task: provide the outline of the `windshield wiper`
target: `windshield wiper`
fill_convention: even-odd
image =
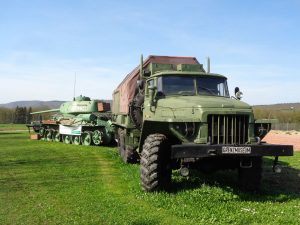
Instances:
[[[202,86],[198,86],[199,89],[202,89],[208,92],[213,95],[217,95],[215,92],[208,88]]]

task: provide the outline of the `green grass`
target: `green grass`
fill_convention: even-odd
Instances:
[[[121,162],[114,147],[85,147],[29,140],[28,133],[0,133],[0,224],[162,224],[300,224],[300,154],[298,153],[293,157],[280,157],[281,163],[285,166],[281,175],[271,173],[271,159],[265,159],[263,179],[262,194],[252,194],[240,192],[236,186],[236,172],[221,172],[208,176],[202,175],[183,178],[174,173],[173,179],[174,183],[172,191],[168,193],[145,193],[140,189],[139,180],[139,165],[127,165]]]
[[[0,124],[0,132],[6,131],[21,130],[26,130],[28,129],[25,124]]]

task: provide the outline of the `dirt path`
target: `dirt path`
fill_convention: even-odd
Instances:
[[[294,131],[280,131],[274,130],[270,132],[269,132],[265,138],[263,140],[267,142],[267,143],[276,144],[291,144],[294,146],[294,150],[296,151],[300,151],[300,132]]]

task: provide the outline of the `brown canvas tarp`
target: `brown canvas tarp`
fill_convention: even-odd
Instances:
[[[129,110],[128,107],[129,103],[130,103],[134,96],[137,81],[139,78],[140,66],[138,66],[130,73],[129,73],[117,88],[114,92],[114,94],[113,98],[114,102],[113,106],[115,106],[116,102],[115,101],[115,93],[119,92],[119,112],[121,113],[125,113],[127,114]],[[145,60],[143,64],[143,68],[145,68],[151,63],[172,64],[176,65],[181,64],[199,64],[199,63],[195,57],[188,57],[166,56],[153,56],[151,55]]]

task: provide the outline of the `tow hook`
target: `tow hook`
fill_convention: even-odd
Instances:
[[[181,175],[181,176],[186,177],[189,175],[189,168],[187,166],[183,165],[182,165],[180,169],[179,170],[179,171]]]
[[[281,173],[282,171],[282,167],[278,162],[278,156],[276,156],[273,163],[273,172],[276,173]]]

